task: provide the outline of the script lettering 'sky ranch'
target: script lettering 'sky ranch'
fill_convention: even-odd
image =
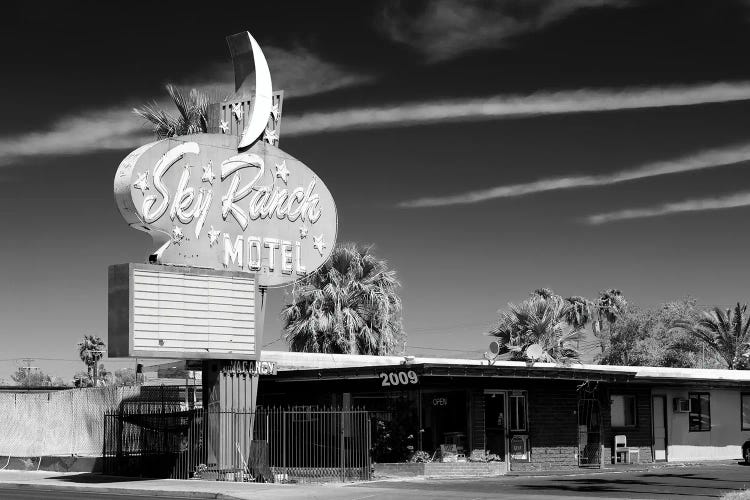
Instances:
[[[257,142],[245,151],[238,152],[236,137],[218,134],[195,134],[156,141],[135,150],[122,161],[115,176],[115,191],[118,207],[130,225],[151,234],[156,247],[152,253],[157,263],[257,273],[259,284],[266,286],[282,285],[296,280],[318,267],[329,257],[336,239],[337,225],[336,208],[330,192],[309,168],[277,147],[262,141]]]

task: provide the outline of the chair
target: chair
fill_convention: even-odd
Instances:
[[[633,455],[636,455],[637,459],[636,463],[640,462],[639,448],[627,446],[627,439],[625,435],[616,435],[614,439],[615,443],[614,452],[615,450],[615,463],[633,463]]]

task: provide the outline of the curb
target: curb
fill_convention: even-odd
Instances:
[[[72,492],[85,492],[105,494],[115,494],[137,496],[142,496],[146,498],[173,497],[181,497],[195,499],[236,500],[241,498],[230,494],[217,492],[189,491],[158,489],[130,488],[99,486],[82,486],[70,484],[41,484],[21,482],[0,482],[0,491],[11,489],[18,489],[30,491],[47,492],[61,491]]]

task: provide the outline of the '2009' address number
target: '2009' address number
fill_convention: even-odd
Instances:
[[[385,387],[402,385],[417,384],[418,382],[418,375],[412,370],[405,372],[394,372],[388,373],[382,372],[378,375],[382,379],[381,386]]]

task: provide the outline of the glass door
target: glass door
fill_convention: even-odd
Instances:
[[[507,441],[506,394],[503,392],[493,392],[485,394],[485,447],[489,453],[495,454],[503,461],[507,461]]]

